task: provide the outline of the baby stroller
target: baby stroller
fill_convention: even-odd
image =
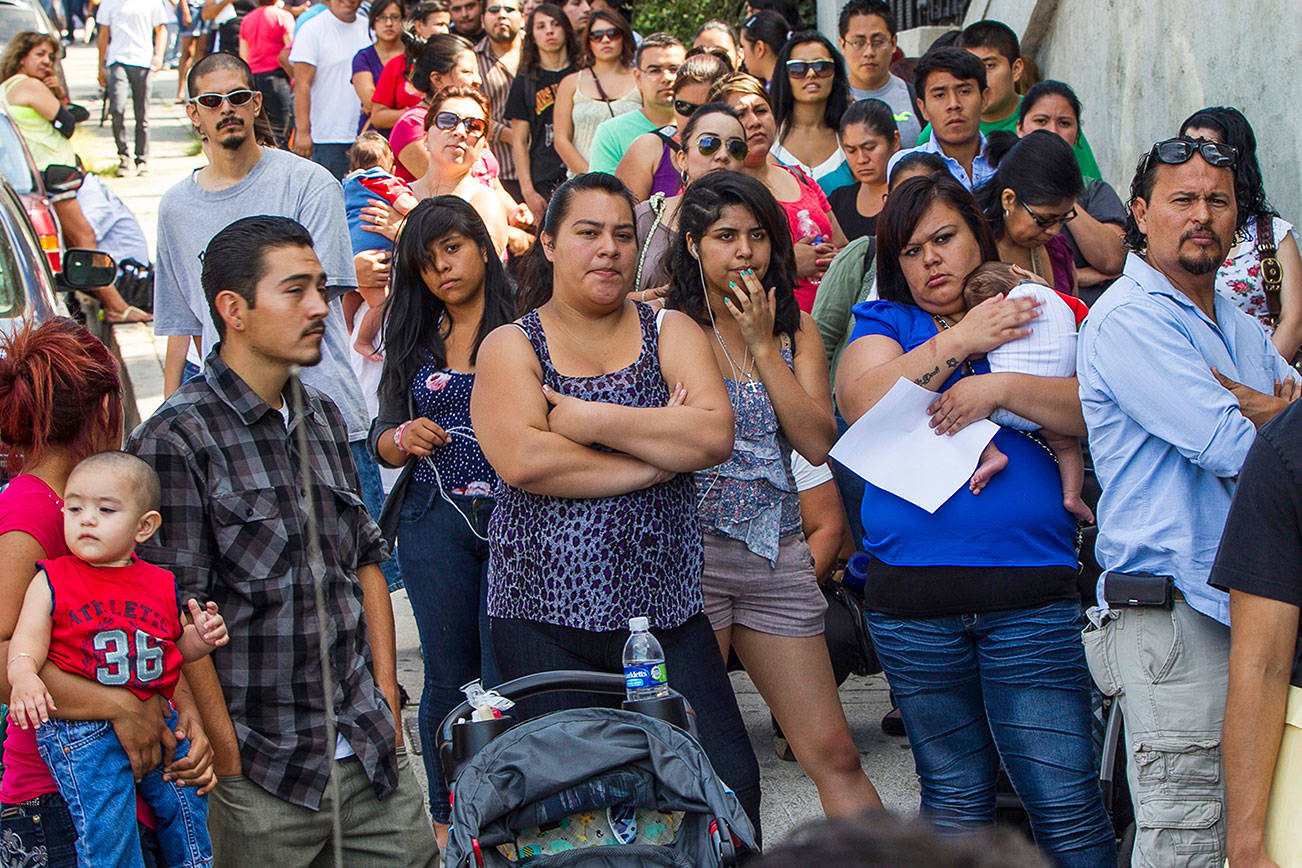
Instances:
[[[617,868],[632,866],[733,866],[739,856],[758,851],[753,829],[734,794],[719,780],[691,728],[680,694],[668,699],[625,704],[625,709],[595,707],[557,711],[518,724],[509,717],[471,722],[472,705],[464,701],[442,721],[437,742],[452,794],[451,830],[443,864],[449,868],[492,868],[574,866]],[[622,675],[581,671],[558,671],[530,675],[499,685],[494,691],[512,701],[560,690],[623,696],[626,689]]]

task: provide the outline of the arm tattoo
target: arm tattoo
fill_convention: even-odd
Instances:
[[[940,367],[935,367],[933,370],[914,380],[915,384],[926,387],[929,383],[940,371]]]
[[[958,366],[959,362],[957,358],[952,357],[946,360],[946,366],[951,369],[952,369]]]

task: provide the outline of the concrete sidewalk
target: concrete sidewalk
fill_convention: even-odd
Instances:
[[[164,71],[155,75],[150,116],[151,149],[148,175],[104,178],[135,213],[153,247],[156,238],[158,201],[165,191],[204,163],[182,107],[171,104],[175,93],[175,71]],[[888,693],[883,677],[851,677],[841,689],[841,698],[865,767],[889,809],[909,816],[917,811],[918,790],[906,739],[883,736],[878,722],[889,708]],[[771,843],[781,840],[793,827],[822,814],[816,791],[797,764],[779,761],[773,750],[768,710],[745,673],[734,673],[733,684],[762,769],[764,838]],[[90,108],[93,118],[79,129],[75,140],[80,154],[90,168],[103,170],[116,165],[116,152],[109,125],[98,125],[100,107],[95,78],[96,55],[93,46],[70,46],[64,66],[74,100]],[[141,418],[147,418],[162,401],[162,362],[166,341],[156,338],[148,325],[115,325],[115,335],[131,379]],[[423,685],[423,669],[415,621],[404,591],[393,594],[397,631],[399,677],[416,703]],[[415,704],[407,709],[408,731],[415,734]]]

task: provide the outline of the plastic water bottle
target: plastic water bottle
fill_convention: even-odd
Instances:
[[[811,237],[813,244],[818,244],[822,242],[822,238],[817,225],[812,218],[810,212],[806,209],[801,209],[797,214],[797,220],[798,240],[802,238]]]
[[[663,649],[658,641],[649,631],[648,617],[632,617],[629,622],[630,635],[624,647],[622,656],[626,686],[627,700],[632,701],[665,698],[670,693]]]

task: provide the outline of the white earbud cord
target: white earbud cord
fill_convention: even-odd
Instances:
[[[488,542],[488,538],[478,532],[470,518],[464,512],[451,498],[445,490],[439,469],[430,455],[421,459],[434,473],[440,497],[457,511],[473,535],[481,541]],[[468,426],[454,426],[443,430],[451,436],[458,436],[477,444],[478,442],[473,429]]]

